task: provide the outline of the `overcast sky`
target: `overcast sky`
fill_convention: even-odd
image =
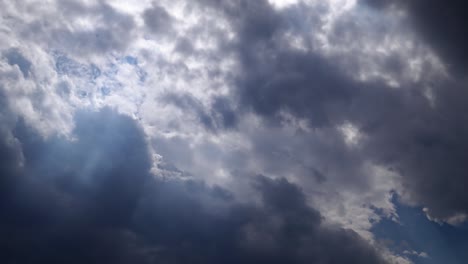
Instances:
[[[162,263],[273,263],[460,264],[468,262],[468,48],[468,5],[466,1],[408,0],[102,0],[0,0],[0,263],[113,263],[117,264]]]

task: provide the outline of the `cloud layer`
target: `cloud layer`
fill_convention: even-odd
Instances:
[[[353,231],[323,224],[320,213],[306,204],[304,195],[298,187],[284,179],[273,180],[262,176],[252,178],[252,187],[259,195],[259,204],[245,204],[237,202],[230,192],[220,187],[209,187],[198,181],[161,180],[149,174],[150,158],[143,133],[133,120],[107,109],[97,112],[79,112],[76,118],[75,141],[71,142],[58,138],[44,140],[20,121],[14,130],[14,135],[2,137],[2,197],[0,208],[5,214],[0,222],[2,253],[1,258],[6,262],[91,263],[111,262],[122,263],[184,263],[188,262],[213,263],[256,263],[260,262],[289,263],[341,263],[345,261],[352,263],[385,263],[375,250]],[[13,136],[20,144],[11,144]]]
[[[200,0],[196,1],[66,1],[25,1],[0,3],[0,64],[1,210],[9,216],[1,220],[5,256],[9,262],[58,262],[177,263],[252,262],[304,263],[411,263],[405,252],[392,252],[375,238],[371,228],[384,218],[399,222],[395,201],[422,208],[429,220],[456,225],[465,223],[468,213],[466,186],[467,109],[466,105],[466,38],[462,2],[361,0],[297,1]]]

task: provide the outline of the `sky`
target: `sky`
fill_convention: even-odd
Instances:
[[[459,264],[468,262],[468,55],[467,1],[407,0],[97,0],[21,0],[0,2],[0,263],[113,263],[117,264],[184,263],[274,263]]]

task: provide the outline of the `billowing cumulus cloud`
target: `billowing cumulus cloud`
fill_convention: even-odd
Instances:
[[[300,1],[235,0],[161,1],[32,1],[1,2],[0,51],[0,103],[1,209],[7,216],[1,222],[3,257],[8,262],[231,263],[412,263],[409,252],[427,252],[424,248],[405,247],[405,251],[394,250],[374,236],[373,229],[384,218],[401,225],[396,201],[419,209],[431,221],[459,226],[467,221],[466,168],[466,60],[463,3],[433,1],[308,0]]]

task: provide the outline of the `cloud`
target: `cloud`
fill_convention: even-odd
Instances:
[[[336,263],[340,252],[351,261],[364,262],[364,255],[378,264],[381,255],[392,255],[384,248],[374,249],[371,227],[384,217],[398,219],[392,196],[396,193],[407,204],[424,207],[429,220],[454,224],[463,224],[468,213],[464,189],[465,179],[466,118],[463,39],[455,37],[464,29],[444,31],[463,21],[458,15],[458,2],[449,4],[394,1],[222,1],[202,0],[189,2],[176,0],[152,2],[100,1],[96,3],[77,1],[0,3],[4,22],[0,28],[1,155],[5,156],[5,186],[17,185],[21,191],[3,190],[12,202],[5,205],[16,210],[11,216],[25,219],[24,214],[37,216],[44,228],[36,241],[47,240],[59,245],[80,233],[80,241],[94,238],[98,241],[94,248],[122,248],[122,260],[180,262],[191,260],[226,262],[220,252],[239,262],[259,260],[293,262],[310,261]],[[51,237],[49,226],[51,222],[63,224],[58,231],[63,237]],[[17,242],[31,248],[34,242],[25,236]],[[434,15],[435,10],[447,10],[443,15]],[[405,256],[392,256],[403,264]],[[96,253],[89,251],[87,257],[94,260]],[[342,241],[354,246],[344,249]]]
[[[146,26],[148,27],[151,32],[156,33],[166,33],[170,31],[172,26],[172,18],[170,14],[165,10],[165,8],[160,6],[153,2],[152,8],[146,9],[143,14],[144,21]]]
[[[421,43],[425,43],[439,55],[444,66],[447,70],[447,75],[429,75],[415,83],[409,83],[404,86],[404,91],[395,92],[395,98],[385,97],[387,107],[373,107],[372,111],[379,113],[376,109],[394,109],[386,114],[377,114],[382,122],[374,127],[369,138],[368,149],[374,149],[367,155],[377,157],[378,162],[385,164],[401,174],[403,186],[402,194],[407,202],[424,206],[429,218],[436,221],[446,222],[457,225],[465,221],[468,208],[461,201],[466,200],[464,193],[460,187],[465,185],[464,175],[467,169],[464,162],[466,158],[460,149],[465,146],[466,138],[458,132],[466,130],[464,123],[465,117],[464,103],[459,99],[465,96],[466,76],[466,50],[462,47],[466,46],[466,40],[462,25],[465,19],[461,11],[465,5],[462,1],[454,1],[450,3],[443,3],[437,1],[361,1],[374,8],[373,12],[380,14],[393,14],[403,11],[405,12],[404,20],[410,27]],[[409,90],[416,90],[411,94],[405,94]],[[361,115],[368,118],[368,114]]]
[[[235,128],[237,121],[237,117],[228,100],[222,97],[216,97],[211,104],[210,109],[204,109],[209,107],[206,107],[198,100],[189,94],[176,93],[169,93],[161,99],[161,102],[167,104],[172,104],[179,108],[186,113],[193,112],[194,116],[199,120],[197,122],[201,123],[208,131],[214,132],[219,129],[230,128]]]
[[[416,256],[422,258],[429,258],[429,255],[425,252],[418,252],[413,250],[413,251],[404,250],[406,251],[402,252],[406,255],[411,255]]]
[[[0,208],[6,215],[0,221],[0,226],[3,236],[0,243],[6,247],[1,256],[4,262],[20,262],[29,261],[52,262],[65,261],[70,263],[113,261],[117,263],[148,263],[159,262],[182,263],[189,261],[239,263],[277,262],[302,263],[316,262],[329,263],[341,263],[345,260],[350,263],[386,263],[374,248],[352,231],[322,224],[320,213],[306,204],[306,197],[298,187],[284,179],[270,179],[263,176],[255,176],[252,187],[259,193],[259,202],[252,204],[238,203],[228,190],[218,187],[209,187],[200,181],[162,180],[149,174],[151,163],[145,138],[139,126],[132,120],[109,109],[104,109],[98,112],[79,112],[76,117],[75,137],[72,141],[58,137],[45,140],[21,121],[17,123],[12,133],[19,144],[11,144],[8,136],[2,134],[2,198]],[[25,157],[22,163],[20,153]]]
[[[215,7],[225,12],[234,26],[239,41],[234,48],[240,64],[236,86],[232,91],[239,100],[239,104],[266,118],[280,123],[280,126],[291,126],[284,117],[292,116],[297,119],[305,119],[310,129],[332,130],[341,128],[341,124],[351,124],[363,137],[355,149],[340,145],[354,157],[344,157],[348,166],[338,172],[358,182],[359,186],[373,188],[373,175],[364,169],[369,163],[397,173],[400,177],[392,184],[389,178],[388,191],[395,189],[405,197],[406,202],[427,206],[427,212],[432,218],[444,220],[453,223],[463,221],[467,209],[463,204],[465,193],[460,186],[464,186],[465,158],[461,151],[464,145],[465,137],[453,131],[464,131],[464,106],[459,98],[463,98],[465,81],[456,74],[445,76],[436,60],[430,56],[418,58],[420,52],[401,54],[409,57],[413,56],[434,73],[420,78],[406,79],[406,72],[397,70],[406,66],[401,58],[390,53],[387,58],[396,60],[392,62],[383,62],[380,69],[382,78],[373,79],[356,77],[350,66],[356,64],[359,72],[360,57],[339,48],[339,53],[349,61],[342,65],[344,59],[338,59],[314,48],[314,43],[304,50],[286,45],[282,40],[290,32],[287,15],[294,7],[286,11],[275,11],[267,4],[257,4],[249,9],[241,4],[231,5],[222,3]],[[359,40],[359,34],[363,34],[359,25],[341,24],[340,17],[326,34],[332,46],[342,31],[355,31],[354,38]],[[426,39],[419,39],[396,26],[393,30],[401,31],[409,46],[424,45]],[[335,142],[330,149],[337,150],[341,138],[329,132],[328,139]],[[235,17],[229,18],[231,12],[242,14],[240,21],[248,23],[248,29]],[[332,162],[336,167],[340,158],[336,154],[323,162]],[[278,172],[281,163],[270,164]],[[392,77],[388,81],[385,76],[389,71]],[[356,168],[356,173],[350,173],[349,168]],[[379,57],[372,57],[373,62],[379,61]],[[404,47],[397,52],[407,52]],[[347,184],[342,178],[340,184]]]
[[[348,146],[341,129],[344,124],[352,124],[360,120],[353,120],[362,116],[360,110],[366,106],[357,105],[363,97],[363,103],[368,104],[380,97],[384,98],[392,93],[383,82],[363,82],[351,76],[350,71],[340,60],[335,60],[317,47],[314,39],[304,40],[304,47],[290,45],[291,39],[304,37],[303,26],[310,26],[322,33],[320,29],[324,27],[318,9],[323,8],[328,11],[329,5],[319,6],[298,5],[279,11],[265,2],[245,3],[241,2],[234,5],[227,3],[210,3],[211,7],[225,15],[231,23],[237,39],[231,46],[239,63],[230,92],[238,105],[238,115],[242,115],[245,120],[252,112],[261,119],[248,121],[237,126],[250,147],[241,154],[248,157],[240,169],[230,165],[229,162],[223,163],[233,175],[246,174],[241,170],[261,172],[270,175],[281,175],[305,185],[308,193],[314,196],[314,200],[328,218],[364,232],[371,226],[369,219],[375,215],[372,209],[362,204],[376,204],[391,214],[390,192],[399,185],[391,173],[378,173],[386,176],[382,177],[375,174],[372,162],[362,152],[362,143]],[[293,18],[300,15],[316,17],[304,25]],[[351,52],[341,56],[353,61],[357,58]],[[363,221],[349,220],[356,217]],[[340,193],[335,190],[348,190]]]
[[[439,54],[447,60],[446,62],[453,72],[464,75],[467,69],[466,62],[468,58],[468,54],[465,48],[468,43],[467,33],[464,26],[466,23],[466,17],[463,11],[467,8],[466,1],[452,1],[449,3],[443,3],[439,1],[424,1],[420,0],[412,1],[378,0],[380,1],[362,1],[365,3],[380,9],[385,8],[402,9],[407,12],[410,23],[426,42],[430,44]]]
[[[11,65],[17,65],[25,78],[29,76],[31,66],[31,62],[24,57],[17,49],[9,49],[4,55],[7,59],[8,63]]]
[[[466,138],[455,131],[465,131],[465,125],[459,121],[464,119],[464,104],[459,98],[465,93],[458,83],[444,82],[438,89],[435,95],[436,101],[434,108],[424,101],[421,95],[416,97],[409,97],[406,104],[395,105],[393,109],[400,109],[392,112],[385,118],[386,122],[374,128],[369,143],[370,154],[380,162],[386,164],[401,174],[404,188],[403,192],[409,200],[428,207],[428,214],[435,218],[448,220],[454,216],[467,213],[467,208],[463,203],[465,192],[461,190],[460,186],[464,185],[465,157],[461,150],[465,144]]]

